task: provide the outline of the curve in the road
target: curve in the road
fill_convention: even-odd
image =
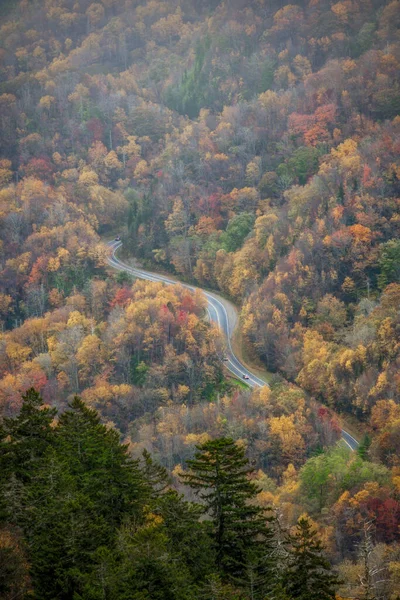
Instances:
[[[217,324],[224,334],[227,342],[226,360],[224,362],[229,371],[237,377],[241,379],[245,378],[246,383],[252,388],[265,386],[267,383],[258,377],[242,364],[235,354],[232,348],[231,341],[235,323],[230,318],[223,299],[211,292],[201,290],[204,294],[208,303],[207,311],[211,320]],[[194,286],[177,281],[162,275],[146,271],[142,269],[130,266],[118,259],[116,253],[122,245],[122,241],[116,240],[109,243],[112,253],[108,259],[109,265],[118,270],[127,272],[138,278],[153,281],[161,282],[167,285],[172,285],[179,283],[184,287],[192,291],[196,289]],[[342,439],[351,450],[356,450],[359,444],[355,438],[346,431],[342,429]]]

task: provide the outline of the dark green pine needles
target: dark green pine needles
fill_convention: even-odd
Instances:
[[[267,524],[268,520],[263,509],[253,502],[260,489],[248,479],[253,470],[249,468],[243,449],[230,438],[220,438],[199,446],[194,459],[187,462],[191,471],[182,475],[183,481],[194,490],[204,504],[204,511],[210,518],[218,568],[231,575],[238,576],[245,570],[249,556],[264,544],[269,537]]]
[[[332,572],[329,563],[323,555],[323,548],[321,543],[317,538],[317,534],[310,523],[307,518],[301,518],[298,522],[295,533],[291,537],[291,555],[288,570],[284,581],[289,597],[301,600],[335,600],[335,590],[339,582],[337,577]]]

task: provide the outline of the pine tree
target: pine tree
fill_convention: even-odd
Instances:
[[[120,444],[118,433],[103,426],[96,412],[88,408],[78,397],[73,400],[69,409],[61,415],[55,428],[51,427],[54,411],[42,408],[39,396],[32,392],[25,401],[20,416],[6,422],[5,431],[10,432],[7,439],[3,435],[2,456],[5,461],[11,461],[11,475],[4,489],[8,515],[11,507],[18,507],[18,523],[24,534],[34,591],[33,597],[42,600],[79,598],[85,581],[94,568],[94,558],[102,547],[114,548],[119,527],[125,519],[133,518],[138,525],[143,519],[143,507],[151,498],[150,485],[146,485],[138,463],[130,458],[126,447]],[[15,461],[20,457],[20,465]]]
[[[251,472],[243,448],[239,447],[231,438],[220,438],[197,447],[197,451],[193,460],[187,461],[191,471],[182,475],[184,482],[194,489],[204,504],[204,512],[208,514],[211,520],[211,533],[216,553],[217,568],[226,574],[239,577],[245,573],[249,555],[257,553],[268,536],[267,521],[262,509],[254,504],[250,504],[258,492],[257,486],[248,479]]]
[[[54,431],[51,424],[56,414],[56,409],[44,406],[43,400],[38,392],[31,388],[22,396],[23,402],[19,415],[15,418],[5,418],[0,433],[0,471],[4,479],[9,478],[13,472],[18,479],[24,482],[28,481],[35,465],[54,442]]]
[[[12,600],[18,598],[25,598],[29,588],[29,580],[25,558],[21,546],[21,542],[19,532],[10,528],[0,529],[0,597],[3,600]]]
[[[104,520],[95,510],[90,498],[78,490],[78,480],[69,473],[67,463],[52,449],[43,460],[27,490],[27,503],[22,525],[27,546],[35,600],[51,600],[55,598],[62,600],[69,600],[79,589],[79,583],[84,573],[91,569],[93,554],[100,545],[111,543],[110,530]]]
[[[289,545],[287,532],[282,525],[282,516],[276,513],[271,525],[271,538],[269,543],[264,550],[264,554],[260,563],[263,569],[259,571],[260,584],[259,587],[262,600],[292,600],[286,592],[284,584],[284,577],[287,568],[289,557]],[[264,580],[261,578],[264,574]]]
[[[51,424],[56,414],[56,410],[45,406],[41,397],[32,387],[22,396],[23,402],[20,414],[14,418],[5,418],[0,427],[0,521],[6,518],[11,522],[18,524],[23,500],[25,486],[31,479],[34,471],[47,451],[54,443],[55,436]]]
[[[290,565],[285,577],[285,585],[289,596],[294,600],[335,600],[335,588],[339,583],[337,577],[333,574],[329,563],[323,555],[323,548],[321,543],[317,538],[317,533],[312,527],[308,519],[303,517],[298,521],[295,533],[291,538],[291,550]]]
[[[166,468],[154,462],[150,454],[147,450],[144,450],[142,454],[141,469],[145,482],[149,486],[150,494],[153,498],[157,498],[163,495],[170,486],[171,478]]]
[[[114,582],[110,594],[106,596],[85,596],[85,598],[96,598],[107,597],[124,600],[195,600],[196,596],[191,592],[192,584],[190,574],[185,564],[177,552],[168,550],[168,539],[163,524],[163,518],[150,512],[146,516],[145,522],[140,525],[133,520],[123,525],[118,533],[118,560],[114,573]]]
[[[197,586],[213,571],[214,559],[214,554],[204,522],[201,521],[202,507],[198,504],[188,502],[176,491],[171,488],[171,478],[166,469],[154,461],[145,449],[142,454],[141,471],[148,487],[151,500],[149,505],[154,513],[162,518],[164,532],[167,536],[168,541],[167,545],[170,552],[179,555],[179,563],[187,566],[193,578],[193,584]]]
[[[149,491],[139,467],[139,462],[131,459],[125,446],[120,444],[119,435],[117,431],[107,428],[102,424],[96,411],[88,408],[80,398],[75,397],[70,405],[70,409],[61,415],[56,432],[56,446],[58,455],[66,461],[66,467],[77,482],[79,491],[90,498],[94,510],[113,528],[119,526],[123,517],[136,512],[149,496]]]
[[[204,600],[248,600],[248,596],[244,594],[242,590],[240,590],[229,584],[224,583],[218,575],[211,575],[199,592],[199,599]]]
[[[368,460],[369,456],[369,450],[372,442],[371,438],[367,432],[363,437],[361,441],[357,450],[358,455],[364,460]]]
[[[198,504],[186,502],[176,491],[170,490],[158,498],[153,511],[162,517],[164,529],[168,538],[168,548],[171,553],[179,554],[181,564],[186,564],[193,578],[193,584],[198,585],[212,573],[215,567],[215,556],[205,521],[201,521],[202,507]]]

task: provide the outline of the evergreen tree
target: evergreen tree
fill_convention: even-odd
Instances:
[[[182,478],[198,495],[204,504],[204,512],[208,514],[211,520],[211,533],[216,553],[216,561],[218,569],[235,577],[242,576],[245,571],[249,555],[259,552],[268,535],[267,520],[261,508],[250,503],[258,493],[258,487],[248,479],[253,470],[248,468],[248,462],[243,449],[230,438],[220,438],[197,447],[197,451],[193,460],[188,461],[190,472],[183,474]]]
[[[79,398],[75,398],[66,412],[60,418],[55,428],[50,426],[56,411],[42,407],[42,401],[36,392],[30,391],[25,398],[20,415],[14,419],[7,419],[3,427],[1,442],[1,459],[6,468],[8,479],[4,477],[3,490],[6,516],[14,512],[13,521],[23,529],[33,586],[33,597],[42,600],[79,598],[84,589],[86,579],[94,570],[101,547],[114,548],[120,526],[125,519],[134,519],[138,526],[143,520],[143,506],[151,500],[151,483],[146,484],[138,463],[130,458],[126,447],[120,444],[118,433],[102,425],[96,412],[87,408]]]
[[[171,478],[167,472],[166,468],[154,462],[150,454],[147,450],[144,450],[142,454],[141,469],[144,479],[149,489],[149,493],[153,498],[157,498],[163,495],[169,487],[171,482]]]
[[[170,490],[158,499],[154,508],[154,512],[163,518],[163,528],[168,538],[168,548],[171,553],[180,554],[179,562],[186,565],[190,572],[194,585],[199,586],[215,569],[215,555],[205,522],[201,521],[202,507],[197,504],[186,502],[176,491]]]
[[[103,517],[111,528],[118,527],[126,515],[136,513],[149,497],[149,492],[139,468],[139,462],[131,459],[126,446],[120,444],[119,435],[117,431],[107,428],[102,424],[96,411],[88,408],[80,398],[75,397],[70,406],[70,410],[63,413],[60,417],[56,433],[56,446],[58,455],[66,462],[66,468],[74,478],[80,492],[89,497],[94,509],[98,515]]]
[[[271,523],[270,534],[270,538],[263,548],[262,553],[253,564],[249,563],[248,570],[248,580],[245,588],[249,591],[249,595],[251,599],[274,600],[291,600],[286,593],[284,586],[284,581],[289,557],[288,540],[287,532],[282,526],[279,515],[275,515]]]
[[[248,600],[248,596],[241,590],[229,584],[224,583],[218,575],[214,575],[209,578],[200,591],[199,598],[202,600]]]
[[[0,426],[0,520],[8,518],[9,522],[17,523],[21,512],[25,486],[31,479],[33,472],[49,448],[54,444],[55,436],[51,424],[56,414],[56,409],[44,406],[43,400],[32,387],[22,396],[23,402],[21,410],[18,416],[14,418],[5,418]]]
[[[54,442],[54,431],[51,424],[56,414],[56,409],[45,406],[39,393],[32,388],[22,396],[23,402],[19,415],[15,418],[5,418],[0,431],[0,476],[3,481],[8,479],[13,472],[18,479],[24,482],[28,481],[35,465]]]
[[[363,437],[358,447],[357,452],[360,457],[364,460],[367,461],[369,458],[369,451],[372,441],[370,436],[367,432]]]
[[[0,530],[0,598],[7,600],[19,597],[23,597],[28,588],[28,581],[25,564],[20,550],[12,537],[11,532],[5,530]]]
[[[400,241],[396,239],[392,239],[381,245],[379,262],[380,272],[378,276],[378,282],[380,289],[384,289],[388,285],[393,282],[399,282],[400,278]]]
[[[335,588],[339,583],[337,577],[333,574],[329,563],[323,555],[323,548],[321,543],[317,538],[317,533],[312,527],[308,519],[303,517],[298,522],[295,533],[291,538],[291,550],[290,565],[285,577],[285,582],[288,594],[293,600],[335,600]]]
[[[108,578],[113,581],[113,587],[109,597],[122,600],[195,600],[196,596],[192,592],[191,578],[187,567],[179,554],[169,549],[168,537],[164,528],[163,519],[151,512],[145,514],[145,522],[139,525],[133,520],[123,525],[118,533],[118,562],[114,576]],[[99,588],[100,581],[92,582]],[[100,595],[96,596],[90,598],[105,598]]]
[[[68,472],[66,461],[61,459],[53,449],[43,461],[27,491],[26,508],[22,524],[27,547],[35,600],[68,600],[80,590],[80,582],[83,576],[92,569],[92,556],[100,545],[113,543],[109,527],[102,516],[98,514],[90,498],[80,491],[77,479]]]

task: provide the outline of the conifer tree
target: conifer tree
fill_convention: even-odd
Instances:
[[[23,402],[21,410],[18,416],[14,418],[5,418],[0,431],[0,471],[2,479],[10,477],[13,472],[19,480],[25,482],[30,479],[32,469],[54,442],[54,431],[51,424],[56,414],[56,409],[45,406],[39,393],[32,388],[22,396]]]
[[[171,487],[171,478],[165,468],[155,462],[145,449],[142,454],[141,471],[148,487],[151,500],[150,505],[154,513],[162,518],[163,529],[167,536],[168,542],[167,546],[169,551],[179,557],[179,563],[187,566],[193,578],[193,584],[197,586],[213,571],[214,559],[214,554],[206,528],[201,520],[202,512],[202,507],[198,504],[188,502]]]
[[[50,426],[56,411],[42,407],[40,396],[31,390],[25,398],[20,415],[14,419],[8,419],[3,426],[0,457],[7,468],[8,479],[3,486],[6,516],[10,515],[12,509],[18,508],[17,522],[24,534],[34,591],[33,597],[41,600],[78,598],[85,581],[94,568],[94,558],[103,546],[111,548],[115,545],[118,528],[125,519],[133,518],[137,524],[142,520],[143,505],[151,499],[151,483],[146,484],[138,463],[130,458],[126,447],[120,444],[118,433],[103,426],[96,412],[90,409],[78,398],[73,399],[69,409],[61,415],[55,427]]]
[[[96,411],[89,409],[80,398],[75,397],[70,405],[70,409],[61,415],[57,429],[56,446],[58,455],[67,463],[67,468],[76,481],[80,492],[86,495],[90,498],[94,510],[103,517],[110,527],[120,526],[122,517],[136,512],[149,496],[149,492],[139,468],[139,462],[131,459],[125,446],[120,443],[118,432],[103,425]]]
[[[147,485],[149,486],[150,494],[153,498],[157,498],[163,495],[169,487],[171,483],[171,478],[166,468],[156,463],[152,458],[150,454],[146,449],[142,452],[141,471]]]
[[[220,438],[198,446],[193,460],[188,461],[190,472],[183,474],[182,478],[197,494],[204,504],[204,512],[208,514],[211,520],[211,533],[216,553],[216,560],[218,569],[229,575],[240,577],[245,572],[248,556],[260,550],[268,535],[267,520],[261,508],[250,503],[258,493],[258,487],[248,479],[252,471],[249,467],[243,448],[239,447],[231,438]]]
[[[218,575],[212,575],[206,582],[200,591],[199,598],[202,600],[248,600],[248,596],[244,594],[242,590],[240,590],[232,585],[224,583]]]
[[[0,426],[0,520],[5,518],[18,525],[21,514],[25,485],[29,483],[43,456],[54,443],[54,431],[51,424],[56,414],[56,409],[44,406],[42,398],[32,387],[22,396],[23,402],[21,410],[18,416],[14,418],[5,418]]]
[[[260,553],[253,556],[253,562],[249,556],[246,574],[247,578],[243,580],[243,588],[248,590],[249,597],[253,600],[292,600],[287,594],[284,585],[284,579],[289,557],[287,531],[283,528],[279,514],[275,513],[273,518],[270,519],[271,523],[269,530],[269,536]]]
[[[307,518],[302,517],[298,521],[294,535],[291,538],[291,556],[288,570],[285,577],[285,583],[288,594],[293,600],[335,600],[335,588],[339,583],[338,579],[333,573],[329,563],[323,555],[323,547],[321,543],[318,539],[315,531]]]
[[[164,528],[162,517],[147,511],[144,522],[140,524],[133,519],[122,526],[118,533],[118,545],[114,553],[118,558],[117,562],[113,569],[114,573],[109,579],[111,586],[110,594],[86,594],[83,598],[106,598],[141,600],[194,600],[195,596],[191,592],[191,578],[187,567],[177,552],[169,550],[168,537]],[[98,577],[90,583],[92,588],[99,588],[100,583]]]
[[[193,583],[197,586],[209,576],[215,569],[215,555],[206,525],[201,519],[202,513],[202,507],[198,504],[186,502],[175,490],[170,490],[158,498],[153,511],[163,518],[163,527],[168,537],[168,548],[171,553],[179,554],[181,564],[186,564],[193,578]]]

